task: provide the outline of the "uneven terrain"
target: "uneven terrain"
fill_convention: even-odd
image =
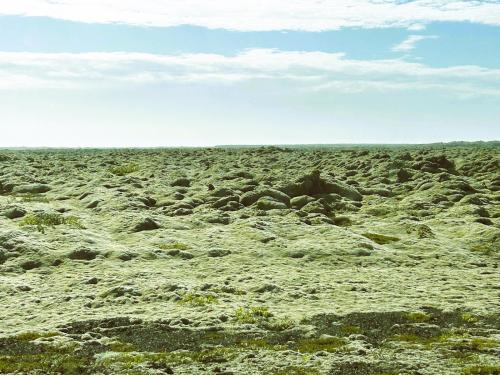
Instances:
[[[236,374],[297,375],[500,374],[500,178],[499,143],[419,146],[271,147],[135,150],[0,150],[0,374]]]

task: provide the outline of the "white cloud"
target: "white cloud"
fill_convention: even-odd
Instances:
[[[341,53],[309,52],[296,52],[262,49],[252,49],[235,56],[208,54],[160,55],[138,53],[57,53],[53,54],[8,52],[0,52],[0,89],[7,90],[29,88],[99,88],[154,84],[241,84],[247,82],[267,82],[291,90],[332,90],[344,92],[411,90],[441,90],[445,93],[459,96],[500,95],[500,69],[491,69],[474,66],[458,66],[443,68],[433,68],[417,63],[400,60],[350,60]]]
[[[500,2],[496,1],[417,0],[405,2],[394,0],[222,0],[209,1],[205,0],[20,0],[2,0],[0,4],[0,14],[9,15],[42,16],[68,20],[95,23],[120,23],[151,26],[174,26],[186,24],[212,28],[221,28],[245,31],[254,30],[302,30],[313,31],[337,29],[343,27],[405,27],[414,30],[421,30],[425,23],[437,21],[461,21],[496,25],[500,25]]]
[[[424,40],[429,39],[435,39],[438,37],[431,35],[410,35],[407,39],[393,47],[392,50],[396,52],[406,52],[414,49],[415,48],[417,43]]]
[[[407,29],[410,31],[422,31],[426,29],[426,27],[425,25],[420,23],[416,23],[416,24],[409,25]]]

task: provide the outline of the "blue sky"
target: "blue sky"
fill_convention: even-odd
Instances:
[[[129,146],[200,146],[226,144],[341,143],[416,143],[461,140],[500,140],[500,1],[461,1],[323,0],[312,3],[304,0],[285,1],[281,0],[231,2],[128,0],[58,0],[20,0],[12,4],[0,4],[0,127],[2,131],[0,146],[85,146],[106,147]]]

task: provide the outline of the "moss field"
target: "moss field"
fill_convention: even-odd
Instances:
[[[412,375],[500,375],[500,144],[488,143],[407,146],[229,147],[190,149],[37,150],[0,150],[0,374],[121,374]]]

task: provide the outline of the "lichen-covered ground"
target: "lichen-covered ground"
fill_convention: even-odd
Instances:
[[[293,148],[228,148],[169,150],[0,150],[0,374],[253,374],[279,375],[499,374],[500,368],[500,195],[499,143],[450,146]]]

